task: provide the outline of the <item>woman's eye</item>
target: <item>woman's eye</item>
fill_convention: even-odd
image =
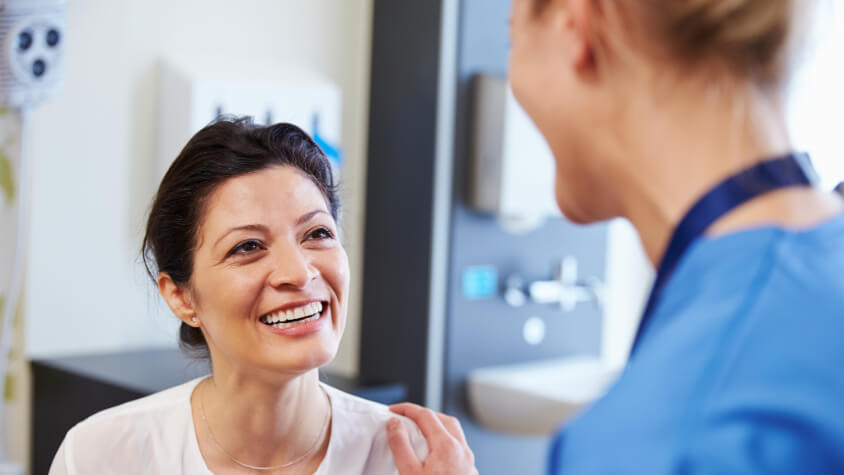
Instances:
[[[332,232],[326,228],[318,228],[310,233],[308,236],[311,239],[316,239],[321,240],[328,239],[332,239],[334,236]]]
[[[240,254],[248,254],[263,248],[262,244],[258,241],[254,240],[249,240],[241,243],[234,247],[229,253],[229,255]]]

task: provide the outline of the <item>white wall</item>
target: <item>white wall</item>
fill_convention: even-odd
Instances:
[[[841,139],[842,114],[844,110],[844,38],[844,4],[838,1],[827,0],[820,3],[819,15],[809,37],[809,44],[792,85],[789,100],[789,124],[795,144],[800,148],[809,152],[820,175],[824,188],[831,188],[844,179],[844,146]]]
[[[222,59],[244,57],[308,65],[341,86],[343,94],[343,142],[347,165],[343,172],[346,211],[344,231],[353,269],[359,273],[363,203],[364,152],[367,126],[370,37],[372,0],[179,0],[73,0],[69,2],[65,83],[60,95],[37,109],[32,116],[30,158],[34,160],[34,186],[31,258],[28,279],[26,347],[31,357],[176,345],[176,320],[164,308],[142,271],[137,259],[145,212],[155,188],[156,129],[159,59],[164,56],[217,55]],[[336,366],[343,372],[355,372],[358,339],[357,310],[360,279],[354,274],[349,328]]]

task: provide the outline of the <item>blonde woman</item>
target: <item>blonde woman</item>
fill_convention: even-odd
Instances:
[[[658,275],[635,340],[629,366],[610,392],[556,436],[549,456],[549,474],[844,474],[844,344],[844,204],[840,196],[814,188],[806,158],[793,149],[785,123],[783,98],[800,33],[812,2],[797,0],[512,0],[510,78],[515,95],[546,138],[556,159],[556,202],[569,219],[583,224],[621,216],[632,222]],[[391,431],[391,442],[401,474],[473,473],[471,453],[454,423],[414,405],[401,405],[395,411],[415,418],[428,439],[432,454],[422,463],[414,456],[400,424]]]

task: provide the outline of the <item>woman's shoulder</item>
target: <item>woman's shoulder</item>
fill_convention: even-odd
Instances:
[[[356,396],[324,383],[321,383],[331,401],[332,410],[354,417],[361,417],[388,420],[391,414],[388,407],[383,404]]]
[[[155,420],[155,414],[164,415],[175,412],[184,412],[185,407],[189,406],[189,401],[192,391],[202,378],[198,378],[177,386],[110,408],[100,411],[81,422],[74,428],[83,428],[105,424],[118,420],[124,421],[134,419]]]
[[[386,405],[353,395],[326,384],[322,384],[330,398],[334,419],[340,418],[344,421],[353,421],[363,430],[379,431],[383,432],[386,424],[390,419],[395,418],[402,420],[408,429],[412,439],[417,435],[424,441],[421,432],[414,422],[409,419],[391,412]]]
[[[387,439],[386,424],[392,418],[400,419],[407,429],[411,443],[420,459],[424,459],[428,453],[427,443],[421,432],[414,422],[391,412],[387,406],[355,396],[323,383],[324,388],[331,399],[332,415],[332,430],[328,461],[328,471],[321,471],[317,473],[342,473],[331,470],[344,468],[350,473],[396,473],[394,463]],[[342,462],[343,467],[333,467],[335,462]]]
[[[75,467],[76,471],[83,467],[109,466],[108,457],[115,457],[114,462],[122,464],[138,460],[158,452],[161,447],[179,448],[186,444],[185,437],[191,430],[190,394],[200,379],[196,379],[175,387],[101,411],[80,422],[68,431],[54,463],[54,468],[59,464]]]
[[[412,436],[416,433],[421,433],[415,423],[391,412],[388,407],[383,404],[362,398],[338,389],[326,384],[322,384],[330,399],[333,413],[333,420],[340,420],[344,423],[353,422],[360,430],[374,433],[384,428],[386,423],[392,418],[398,418],[404,420]]]

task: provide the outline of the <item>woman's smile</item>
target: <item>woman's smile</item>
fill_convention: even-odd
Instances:
[[[330,307],[327,302],[316,300],[305,304],[297,303],[288,304],[270,313],[264,315],[258,319],[264,327],[272,333],[290,337],[296,337],[305,336],[320,331],[331,318]]]

